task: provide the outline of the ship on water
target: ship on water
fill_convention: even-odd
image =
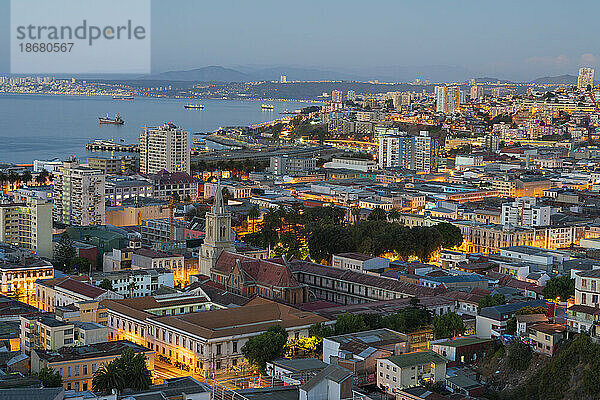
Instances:
[[[202,109],[205,107],[201,104],[187,104],[183,106],[185,107],[183,108],[188,109]]]
[[[106,124],[123,125],[124,121],[119,114],[116,114],[114,118],[110,118],[108,112],[105,117],[98,117],[100,124]]]
[[[113,100],[134,100],[134,97],[131,95],[114,95],[113,98]]]
[[[274,108],[274,106],[270,104],[262,104],[261,107],[263,110],[273,110]]]

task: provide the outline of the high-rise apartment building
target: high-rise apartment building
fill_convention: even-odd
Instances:
[[[350,90],[347,92],[346,99],[346,100],[351,101],[355,101],[356,99],[356,92],[354,90]]]
[[[52,258],[52,204],[40,199],[29,197],[24,203],[4,202],[0,202],[0,242],[3,242],[36,252],[38,256]]]
[[[190,173],[190,132],[177,127],[171,123],[166,123],[162,126],[154,127],[145,127],[140,136],[140,173],[155,174],[162,170],[172,173],[177,172],[183,172]]]
[[[285,75],[281,75],[280,78],[280,83],[287,83],[287,76]]]
[[[506,203],[502,204],[502,213],[501,217],[502,225],[510,225],[518,227],[533,227],[546,226],[550,225],[551,207],[549,206],[536,205],[536,197],[522,197],[516,199],[511,203]]]
[[[415,137],[404,132],[400,134],[384,134],[379,137],[378,159],[379,167],[382,168],[398,168],[413,169],[414,161]]]
[[[342,91],[338,90],[333,90],[332,93],[331,98],[332,102],[342,102],[343,100],[343,95]]]
[[[274,156],[270,157],[270,171],[276,175],[289,175],[293,176],[299,174],[305,173],[307,171],[316,169],[316,158],[289,157],[285,155],[283,156]]]
[[[484,90],[483,86],[479,85],[475,85],[470,88],[470,96],[471,100],[476,100],[482,98],[484,95]]]
[[[436,107],[436,111],[443,113],[452,113],[456,111],[460,106],[460,87],[456,86],[452,87],[442,86],[435,86]]]
[[[428,173],[437,171],[439,160],[439,141],[431,136],[428,131],[421,131],[419,135],[414,138],[415,143],[414,148],[414,169],[418,172]]]
[[[54,174],[53,213],[53,220],[64,224],[84,226],[91,225],[105,225],[105,176],[102,171],[81,166],[75,159],[63,163]]]
[[[594,85],[594,78],[595,70],[592,68],[583,67],[579,69],[577,85],[578,88],[582,90],[586,90],[589,85],[591,89]]]

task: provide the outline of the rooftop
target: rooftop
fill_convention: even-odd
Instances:
[[[491,342],[491,339],[483,339],[475,337],[464,337],[458,338],[450,339],[446,341],[438,343],[435,343],[435,345],[445,346],[452,347],[458,347],[467,346],[484,343]]]
[[[123,351],[131,349],[137,352],[150,352],[151,350],[126,340],[105,342],[75,347],[64,347],[58,350],[53,350],[49,351],[36,349],[35,351],[41,359],[46,360],[50,363],[96,358],[103,358],[120,355]]]
[[[432,363],[436,364],[447,363],[447,359],[436,353],[430,350],[421,351],[392,356],[385,358],[394,364],[401,368],[409,367]]]

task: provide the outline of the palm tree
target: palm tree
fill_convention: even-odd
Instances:
[[[254,229],[255,219],[259,217],[260,215],[259,209],[258,206],[254,205],[250,208],[248,215],[252,222],[252,233],[254,233]]]
[[[388,213],[388,218],[392,221],[397,221],[400,217],[400,213],[397,209],[393,208]]]
[[[147,367],[146,362],[146,356],[142,353],[137,353],[133,359],[133,362],[128,371],[128,382],[127,386],[135,390],[146,390],[152,383],[152,377],[150,372]]]
[[[97,370],[94,374],[92,382],[92,387],[94,391],[105,392],[109,392],[113,389],[122,390],[125,386],[125,378],[122,370],[117,365],[114,360],[108,364],[104,364],[101,368]]]
[[[19,178],[22,183],[26,184],[32,181],[32,175],[30,171],[29,170],[25,170],[20,176]]]
[[[137,286],[135,282],[132,282],[127,285],[127,289],[129,293],[130,297],[134,296],[133,295],[133,293],[137,288]]]
[[[49,176],[49,172],[47,170],[43,169],[43,170],[39,172],[35,179],[36,183],[37,183],[40,185],[44,185],[47,181]]]

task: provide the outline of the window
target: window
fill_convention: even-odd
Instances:
[[[221,344],[217,344],[216,347],[216,353],[217,355],[221,355]]]
[[[87,375],[88,373],[88,369],[87,365],[83,365],[83,375]]]
[[[94,362],[92,365],[92,373],[95,373],[97,368],[96,364]]]
[[[233,353],[237,353],[238,351],[238,345],[237,341],[233,341],[232,346],[233,350],[232,348]]]
[[[75,376],[79,376],[80,374],[80,366],[76,366],[75,369]]]

